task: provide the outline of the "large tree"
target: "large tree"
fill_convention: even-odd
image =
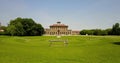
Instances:
[[[120,35],[120,28],[119,23],[115,23],[115,25],[113,25],[112,30],[112,35]]]
[[[39,24],[35,23],[32,19],[28,18],[16,18],[15,20],[11,20],[9,25],[8,26],[7,30],[9,34],[15,36],[13,35],[20,36],[29,36],[38,35],[42,35],[44,31],[44,29],[41,24]]]

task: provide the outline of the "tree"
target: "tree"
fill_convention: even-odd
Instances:
[[[101,30],[101,34],[99,35],[108,35],[108,32],[105,30]]]
[[[16,29],[17,28],[13,25],[9,25],[11,26],[8,26],[7,30],[8,34],[12,35],[13,36],[17,34]]]
[[[115,25],[113,25],[111,33],[113,34],[111,35],[120,35],[120,30],[119,23],[115,23]]]
[[[28,18],[16,18],[15,20],[11,20],[9,26],[8,24],[8,29],[7,30],[10,35],[15,36],[13,35],[20,36],[27,36],[38,35],[42,35],[44,31],[44,29],[41,24],[39,24],[35,23],[32,19]]]
[[[107,33],[107,35],[112,35],[112,28],[109,28],[105,30]]]
[[[85,34],[92,35],[93,35],[94,31],[92,30],[83,30],[79,33],[82,35],[87,35]]]
[[[81,36],[82,35],[85,35],[86,34],[86,30],[84,30],[80,31]]]
[[[30,34],[33,35],[40,35],[44,34],[44,29],[41,24],[35,24],[31,29],[31,30]]]
[[[83,30],[79,33],[82,35],[87,35],[85,34],[92,35],[108,35],[108,32],[106,30],[96,29],[92,29],[90,30]]]

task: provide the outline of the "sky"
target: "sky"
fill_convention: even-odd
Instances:
[[[113,24],[118,23],[120,23],[120,0],[0,0],[0,23],[1,21],[2,25],[6,25],[9,24],[10,20],[12,20],[18,17],[25,18],[32,18],[36,23],[40,23],[45,28],[49,28],[49,25],[54,24],[58,21],[69,26],[69,29],[75,30],[92,29],[101,29],[112,28]]]

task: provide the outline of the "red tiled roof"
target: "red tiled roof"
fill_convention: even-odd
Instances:
[[[52,26],[68,26],[64,24],[52,24],[54,25],[49,25]]]

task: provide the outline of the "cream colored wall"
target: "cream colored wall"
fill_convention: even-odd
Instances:
[[[48,30],[46,30],[46,34],[49,35],[58,35],[58,30],[60,30],[59,34],[62,35],[71,35],[72,34],[70,30],[69,31],[67,26],[55,26],[57,27],[53,26],[55,27],[50,27],[50,29]]]

